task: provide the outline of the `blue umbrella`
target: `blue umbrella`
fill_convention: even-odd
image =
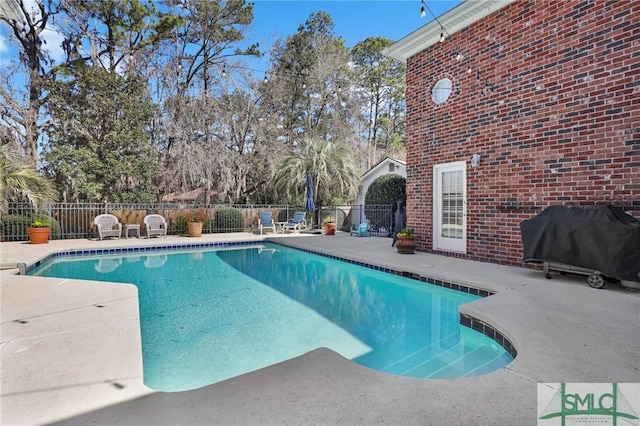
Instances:
[[[306,179],[306,193],[307,191],[306,201],[305,208],[306,206],[306,211],[314,211],[316,207],[315,208],[314,197],[314,192],[312,179],[311,174],[307,174]]]

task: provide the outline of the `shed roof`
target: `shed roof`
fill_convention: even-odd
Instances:
[[[371,173],[375,170],[379,168],[382,164],[391,162],[401,166],[406,166],[406,162],[401,160],[399,160],[389,157],[385,157],[385,158],[381,160],[362,175],[362,178],[366,177],[367,175]]]

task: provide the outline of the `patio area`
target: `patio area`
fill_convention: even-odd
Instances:
[[[542,271],[484,263],[427,254],[399,255],[388,238],[359,238],[340,231],[334,236],[295,234],[261,236],[248,233],[205,235],[196,242],[273,240],[283,244],[497,292],[491,296],[463,306],[460,311],[488,323],[510,339],[519,353],[514,361],[505,368],[483,376],[454,380],[422,380],[386,374],[357,365],[330,350],[321,348],[297,358],[214,385],[181,393],[157,393],[143,385],[137,292],[133,285],[109,286],[95,282],[16,276],[17,269],[1,270],[1,423],[5,425],[59,424],[160,425],[186,424],[197,425],[214,424],[237,425],[259,424],[354,425],[537,424],[537,383],[639,383],[640,375],[640,294],[610,283],[603,291],[588,287],[583,277],[555,275],[548,281]],[[194,239],[172,236],[165,239],[79,240],[58,240],[42,245],[8,242],[0,244],[2,265],[6,268],[21,262],[31,263],[52,252],[70,249],[194,243]]]

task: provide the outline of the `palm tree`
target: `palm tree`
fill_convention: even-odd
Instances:
[[[354,196],[357,191],[359,182],[359,174],[352,154],[347,147],[339,143],[325,140],[306,138],[295,152],[284,158],[280,168],[274,179],[277,188],[285,198],[287,202],[293,202],[303,205],[305,192],[306,175],[311,173],[314,183],[315,202],[317,206],[344,203]]]
[[[55,201],[57,198],[57,193],[51,181],[40,174],[32,167],[23,162],[22,158],[13,150],[9,144],[4,143],[0,145],[0,192],[3,201],[0,205],[0,217],[5,213],[8,201],[18,201],[27,200],[37,205],[49,201]]]

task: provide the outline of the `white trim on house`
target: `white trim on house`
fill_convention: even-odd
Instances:
[[[435,19],[411,33],[392,45],[382,50],[382,54],[388,57],[404,62],[410,57],[439,42],[442,28],[446,31],[444,35],[451,35],[473,24],[474,23],[516,1],[517,0],[466,0],[466,1],[440,16],[437,21]]]
[[[0,3],[0,15],[8,19],[18,21],[25,21],[25,17],[17,1],[15,0],[2,0]]]

